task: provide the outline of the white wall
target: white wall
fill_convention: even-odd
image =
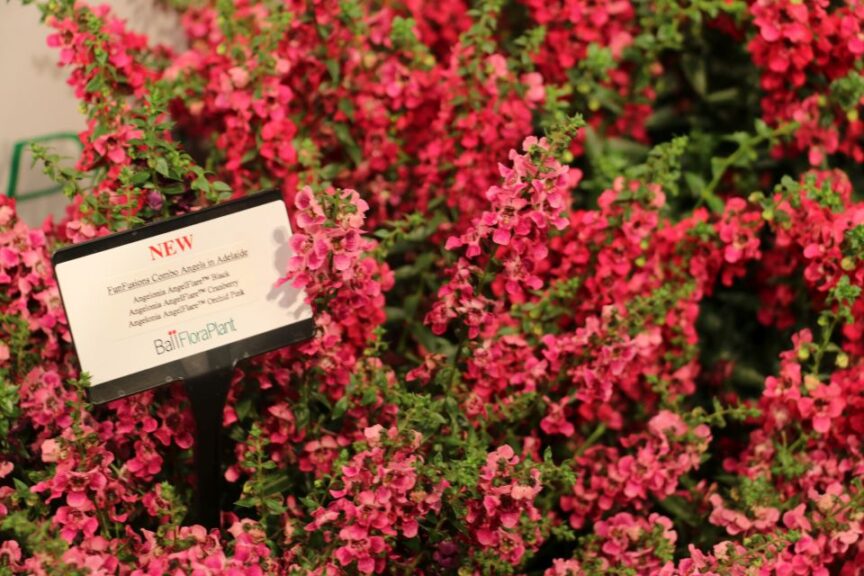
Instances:
[[[40,224],[48,214],[61,214],[66,201],[62,194],[28,198],[28,194],[51,187],[51,182],[41,174],[39,167],[31,168],[29,155],[25,153],[19,164],[20,171],[16,190],[9,190],[13,150],[17,143],[58,133],[67,136],[46,142],[74,162],[80,147],[71,136],[83,130],[85,123],[71,89],[65,82],[67,71],[57,67],[58,51],[47,46],[46,39],[52,30],[39,22],[39,10],[34,6],[24,6],[13,0],[9,2],[0,1],[0,194],[14,194],[18,199],[19,214],[31,225]],[[131,30],[147,34],[153,42],[162,42],[181,49],[182,35],[176,15],[145,0],[108,0],[117,15],[128,19]]]

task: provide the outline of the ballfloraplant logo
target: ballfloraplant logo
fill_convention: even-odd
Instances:
[[[160,355],[180,350],[188,346],[194,346],[218,337],[223,336],[236,331],[233,318],[223,322],[209,322],[202,328],[198,330],[169,330],[166,338],[155,338],[153,342],[157,355]]]

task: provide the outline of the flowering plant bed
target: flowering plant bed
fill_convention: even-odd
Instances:
[[[152,45],[105,9],[67,0],[35,1],[87,120],[81,157],[67,161],[36,145],[33,152],[71,200],[65,219],[28,229],[7,198],[0,206],[0,572],[28,574],[844,574],[864,573],[864,248],[862,70],[864,3],[784,0],[611,0],[384,0],[166,1],[180,15],[187,49]],[[227,445],[221,530],[187,524],[194,422],[181,386],[171,386],[97,406],[88,405],[49,258],[56,248],[272,187],[283,190],[295,227],[283,280],[305,288],[315,312],[315,339],[241,364],[235,372],[224,418]]]

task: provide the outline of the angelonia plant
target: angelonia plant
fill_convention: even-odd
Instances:
[[[0,206],[0,574],[263,575],[798,575],[864,575],[864,119],[864,1],[818,0],[163,0],[182,22],[183,50],[152,44],[107,9],[79,0],[37,0],[51,45],[86,118],[80,158],[65,159],[37,145],[33,154],[70,199],[66,216],[29,229],[6,198]],[[194,422],[181,386],[169,386],[99,406],[89,406],[49,261],[53,249],[185,212],[268,188],[279,188],[288,202],[294,230],[283,281],[304,287],[316,314],[313,340],[239,364],[224,415],[226,444],[221,530],[188,524]]]

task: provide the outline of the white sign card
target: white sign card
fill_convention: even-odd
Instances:
[[[53,255],[54,268],[81,368],[90,375],[89,398],[99,404],[174,381],[185,380],[233,365],[239,360],[312,337],[315,325],[303,291],[286,282],[276,286],[285,273],[291,252],[289,241],[292,234],[284,200],[278,191],[268,191],[132,230],[60,249]]]

